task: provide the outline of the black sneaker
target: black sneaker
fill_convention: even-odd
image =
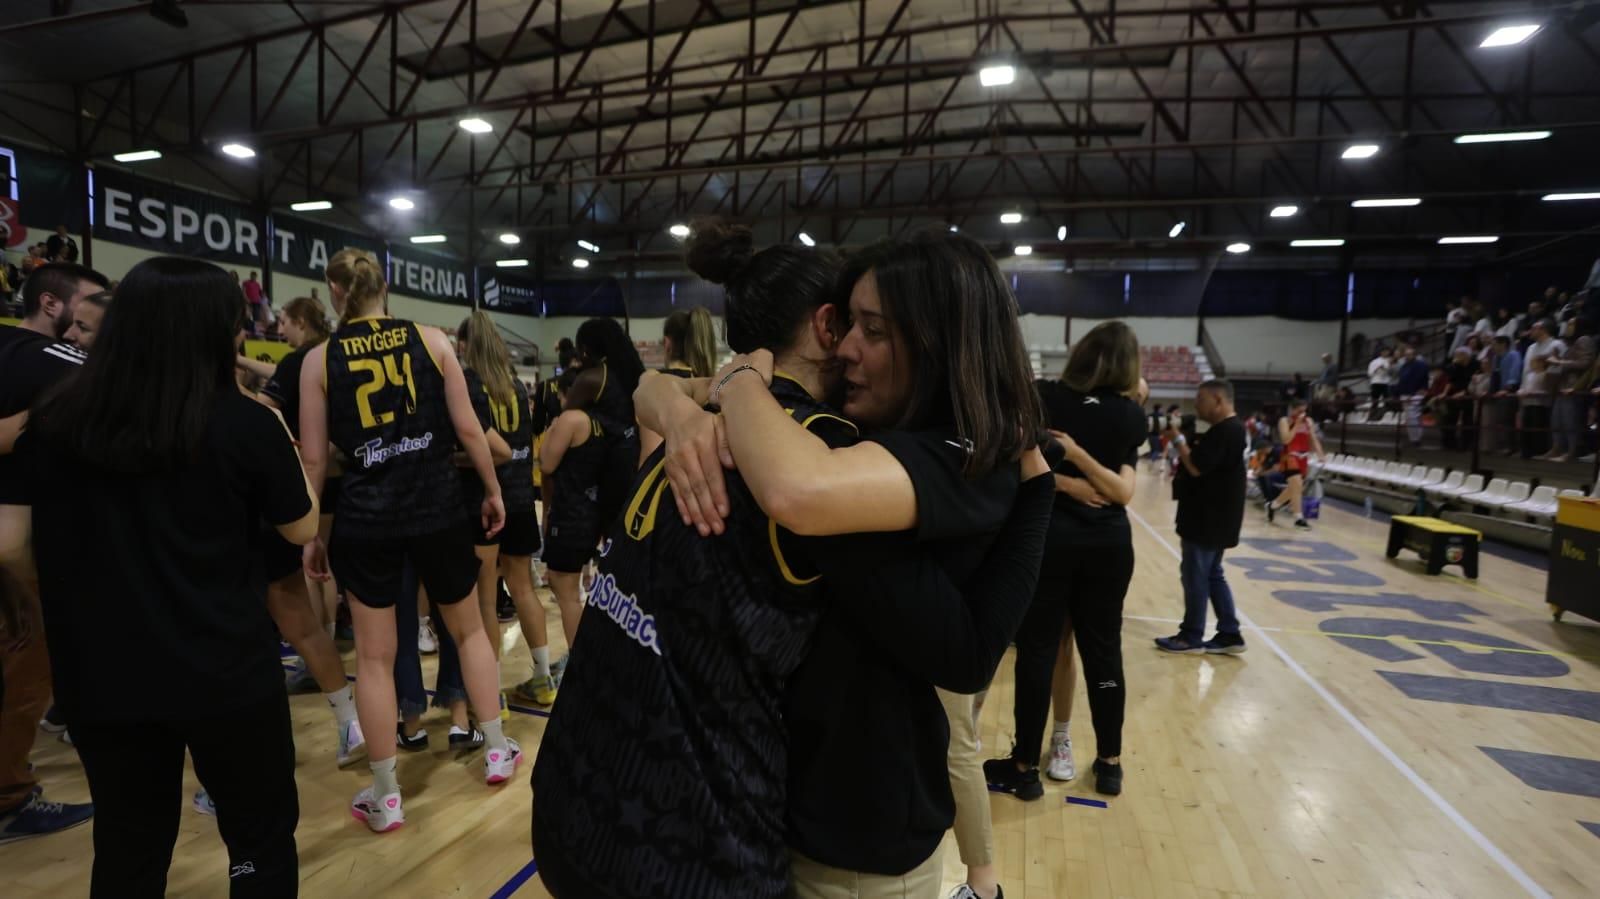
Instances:
[[[1265,504],[1266,519],[1269,524],[1274,522],[1276,511],[1276,509],[1272,501],[1267,501]]]
[[[499,589],[496,607],[498,621],[505,623],[517,620],[517,613],[514,602],[503,579],[499,583]]]
[[[1244,653],[1247,648],[1245,642],[1239,634],[1224,634],[1219,632],[1210,640],[1206,641],[1203,645],[1205,652],[1211,654],[1230,654],[1235,655]]]
[[[448,739],[449,749],[459,751],[471,751],[482,747],[485,742],[485,736],[478,728],[473,727],[465,734],[452,726]]]
[[[1018,771],[1015,762],[1009,757],[988,760],[982,764],[989,791],[1010,794],[1026,801],[1038,800],[1044,793],[1038,770],[1035,766],[1025,771]]]
[[[1203,644],[1192,642],[1181,635],[1170,636],[1172,637],[1155,638],[1155,645],[1163,651],[1176,654],[1199,654],[1205,651]]]
[[[1095,778],[1095,788],[1098,793],[1115,796],[1122,792],[1123,772],[1121,764],[1112,764],[1096,759],[1092,767]]]
[[[1311,526],[1305,519],[1301,518],[1302,519],[1296,519],[1293,526],[1298,529],[1307,531],[1311,530]]]
[[[416,733],[408,737],[405,732],[405,725],[397,722],[397,729],[396,746],[410,752],[419,752],[428,749],[429,739],[426,729],[419,728]]]

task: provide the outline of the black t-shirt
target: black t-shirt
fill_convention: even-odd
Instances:
[[[1238,545],[1246,493],[1245,468],[1246,433],[1236,415],[1214,425],[1207,432],[1195,437],[1190,456],[1191,461],[1201,472],[1200,477],[1192,476],[1181,464],[1174,484],[1174,495],[1178,502],[1177,532],[1182,539],[1209,548],[1230,548]]]
[[[135,476],[95,469],[25,432],[17,450],[32,485],[44,485],[31,496],[35,550],[56,699],[69,721],[108,722],[194,717],[196,710],[219,711],[263,701],[283,689],[276,633],[265,607],[264,586],[249,565],[264,534],[260,524],[281,525],[298,520],[311,509],[299,460],[277,414],[232,390],[217,398],[197,461],[181,469]],[[181,685],[181,703],[128,703],[117,689],[134,671],[158,684]]]
[[[80,369],[86,357],[79,349],[24,328],[0,325],[0,419],[29,410],[44,391]],[[12,455],[0,455],[0,505],[24,504],[26,476],[18,467]]]
[[[546,730],[534,771],[536,847],[543,877],[565,895],[649,897],[782,897],[789,889],[784,817],[788,734],[781,715],[784,686],[808,647],[821,609],[813,539],[795,537],[768,520],[737,471],[726,475],[731,512],[725,534],[704,538],[681,521],[664,471],[665,447],[645,460],[620,518],[602,543],[597,584],[589,597],[583,638],[575,644],[556,710]],[[832,447],[855,442],[855,428],[812,399],[799,384],[779,376],[771,392],[794,418]]]
[[[1137,467],[1140,450],[1147,440],[1145,413],[1137,404],[1112,390],[1099,390],[1085,395],[1054,379],[1035,382],[1051,428],[1069,435],[1099,464],[1116,473],[1123,466]],[[1052,525],[1052,540],[1078,545],[1124,545],[1132,541],[1125,507],[1114,502],[1098,508],[1085,505],[1057,491]],[[1077,467],[1065,461],[1061,446],[1052,439],[1046,446],[1046,456],[1055,472],[1075,478],[1085,477]]]
[[[935,678],[950,669],[951,658],[931,657],[938,664],[924,668],[925,655],[951,650],[957,662],[968,649],[950,641],[971,635],[952,631],[953,617],[930,614],[886,587],[879,577],[898,559],[936,559],[952,582],[965,587],[1003,572],[1036,577],[1049,497],[1040,493],[1036,554],[1031,565],[1009,562],[974,578],[991,549],[1026,549],[1026,540],[997,539],[1018,497],[1018,468],[1010,463],[981,478],[969,479],[960,471],[966,456],[959,439],[947,428],[917,432],[886,432],[870,437],[890,451],[909,473],[917,495],[917,531],[837,536],[820,556],[829,605],[817,629],[814,647],[791,680],[785,715],[790,725],[789,821],[790,845],[808,857],[835,867],[886,874],[904,873],[928,858],[954,819],[954,804],[947,769],[948,721],[934,688]],[[972,693],[986,683],[1033,594],[1014,591],[990,602],[1007,616],[994,628],[992,662],[947,684]]]
[[[307,345],[292,351],[280,361],[261,390],[261,394],[273,400],[278,406],[295,439],[299,440],[300,379],[305,357],[315,345]]]

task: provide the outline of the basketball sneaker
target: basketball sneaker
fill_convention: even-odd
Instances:
[[[345,724],[338,726],[338,747],[336,757],[338,767],[343,768],[355,760],[356,753],[364,747],[365,740],[358,721],[354,719]]]
[[[1203,645],[1205,652],[1211,654],[1243,654],[1247,648],[1245,642],[1239,634],[1224,634],[1219,632],[1210,640],[1206,641]]]
[[[400,793],[395,793],[380,797],[375,797],[372,787],[367,787],[356,795],[351,804],[351,812],[353,817],[366,823],[370,830],[377,833],[386,833],[401,827],[405,822]]]
[[[1052,742],[1052,749],[1050,761],[1046,769],[1046,775],[1053,780],[1060,781],[1070,781],[1075,779],[1076,773],[1071,741],[1069,736],[1065,736]]]
[[[466,730],[452,726],[448,735],[448,746],[452,751],[465,752],[476,750],[484,745],[485,736],[476,726]]]
[[[1096,792],[1106,795],[1118,796],[1122,792],[1123,770],[1120,764],[1113,764],[1096,759],[1092,766],[1096,781]]]
[[[46,733],[57,734],[66,732],[67,725],[57,706],[52,703],[39,723],[39,728]]]
[[[1168,637],[1155,638],[1155,645],[1163,651],[1176,654],[1200,654],[1205,652],[1204,646],[1199,643],[1195,643],[1180,635]]]
[[[557,690],[553,677],[548,674],[544,676],[534,676],[519,685],[515,688],[516,695],[520,698],[525,699],[539,706],[547,707],[553,704],[557,695]]]
[[[1026,771],[1019,771],[1011,758],[1006,757],[984,761],[983,768],[988,788],[992,792],[1007,793],[1026,801],[1038,800],[1044,793],[1037,768],[1031,768]]]
[[[438,653],[438,640],[430,621],[427,617],[423,617],[419,619],[418,642],[418,650],[420,654],[429,655]]]
[[[497,785],[504,782],[513,776],[522,759],[523,754],[519,744],[514,739],[506,738],[507,747],[503,749],[490,749],[486,756],[486,784]]]

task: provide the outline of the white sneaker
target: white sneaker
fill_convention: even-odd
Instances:
[[[1058,781],[1070,781],[1075,779],[1076,773],[1070,737],[1063,737],[1061,740],[1052,740],[1052,753],[1050,761],[1045,773],[1050,779]]]
[[[338,726],[338,746],[336,759],[338,767],[343,768],[355,760],[355,756],[364,746],[364,737],[358,720],[352,720],[347,724]]]
[[[193,809],[200,814],[208,816],[215,817],[217,813],[215,804],[205,789],[200,789],[195,794],[193,800]]]
[[[367,787],[356,795],[351,804],[351,812],[353,817],[366,823],[370,830],[377,833],[385,833],[396,829],[403,825],[405,820],[399,792],[390,794],[379,799],[374,797],[373,788]]]
[[[486,784],[497,785],[513,777],[523,755],[519,744],[513,739],[507,737],[507,747],[502,750],[490,749],[486,755]]]
[[[438,652],[438,641],[435,633],[428,618],[424,617],[419,619],[418,644],[418,650],[420,654],[434,654]]]

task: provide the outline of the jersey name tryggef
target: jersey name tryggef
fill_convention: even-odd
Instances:
[[[403,347],[409,343],[410,329],[405,327],[398,327],[376,332],[368,335],[356,335],[340,338],[341,347],[346,355],[357,356]]]

